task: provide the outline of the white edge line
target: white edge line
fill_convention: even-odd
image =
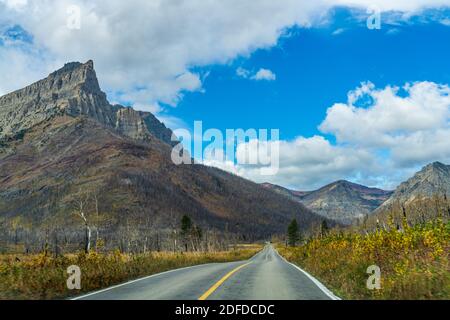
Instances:
[[[200,267],[214,265],[220,263],[206,263],[208,264],[203,264],[186,267],[166,271],[161,273],[155,274],[141,278],[133,280],[120,284],[103,289],[96,291],[80,296],[69,299],[69,300],[74,301],[79,300],[98,294],[111,290],[124,286],[141,281],[167,274],[179,271],[184,270]],[[250,259],[248,260],[251,260],[264,251],[264,249],[263,249]],[[237,261],[225,262],[228,263],[234,263],[245,262],[245,260],[243,261]]]
[[[342,300],[341,298],[337,296],[330,290],[318,280],[307,272],[296,265],[286,260],[283,256],[279,254],[278,250],[275,249],[276,253],[287,263],[291,265],[301,272],[306,276],[322,291],[330,298],[333,300]]]
[[[120,284],[116,285],[103,289],[89,293],[84,295],[69,299],[70,300],[74,301],[75,300],[79,300],[98,294],[111,290],[124,286],[141,281],[149,279],[155,277],[178,271],[185,270],[193,268],[216,264],[214,263],[210,263],[208,264],[204,264],[191,266],[177,269],[169,270],[161,273],[155,274],[141,278],[133,280]]]

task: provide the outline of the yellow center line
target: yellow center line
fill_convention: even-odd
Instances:
[[[234,274],[243,268],[252,263],[250,262],[248,263],[247,263],[238,267],[227,274],[222,278],[208,290],[197,300],[205,300],[215,291],[229,278]]]

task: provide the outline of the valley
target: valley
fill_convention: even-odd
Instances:
[[[187,214],[203,232],[204,246],[222,248],[231,243],[261,240],[283,232],[290,220],[295,217],[300,223],[303,231],[308,232],[312,225],[320,225],[324,219],[297,202],[272,192],[255,183],[216,168],[199,165],[175,165],[171,160],[172,145],[171,132],[150,113],[139,112],[127,107],[110,105],[100,88],[92,61],[84,63],[70,63],[39,82],[0,98],[1,147],[0,152],[0,241],[6,248],[20,243],[24,252],[39,252],[48,245],[53,252],[73,251],[84,242],[86,221],[80,218],[81,212],[85,215],[89,229],[108,251],[118,247],[125,252],[140,252],[144,250],[172,250],[176,247],[182,248],[180,236],[177,232],[182,217]]]
[[[151,113],[109,103],[100,88],[92,60],[85,63],[69,63],[43,80],[0,98],[0,280],[0,299],[50,299],[74,296],[64,285],[64,269],[69,264],[82,265],[86,276],[81,298],[104,299],[208,299],[339,299],[314,276],[347,299],[447,298],[448,222],[450,216],[450,166],[437,162],[429,164],[392,192],[340,180],[313,191],[298,191],[267,183],[259,184],[217,168],[193,163],[173,163],[172,158],[173,147],[180,143],[171,131]],[[383,266],[389,285],[379,294],[363,290],[364,274],[356,271],[371,263]],[[398,266],[399,262],[420,270],[418,274]],[[413,287],[400,291],[395,289],[398,284],[405,288],[405,281],[411,281]],[[32,280],[36,267],[42,274],[38,283]],[[331,277],[327,270],[340,269],[339,276]],[[182,291],[165,290],[169,282]],[[276,296],[269,288],[279,286]],[[28,279],[29,285],[23,286],[20,279]],[[182,271],[195,266],[196,271]],[[12,270],[20,270],[20,278]],[[190,279],[199,279],[194,285]]]

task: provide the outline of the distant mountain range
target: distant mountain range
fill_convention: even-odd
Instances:
[[[89,212],[97,211],[92,201],[94,195],[104,233],[115,237],[121,234],[118,230],[138,228],[151,225],[153,230],[170,231],[177,227],[182,216],[187,214],[199,225],[212,230],[225,231],[249,239],[262,239],[274,234],[283,234],[292,218],[296,218],[304,231],[325,221],[347,224],[397,201],[410,202],[420,197],[450,192],[450,167],[440,163],[430,164],[393,192],[370,188],[345,181],[339,181],[310,192],[295,191],[269,184],[260,185],[215,168],[195,164],[177,166],[171,162],[172,132],[151,113],[136,111],[128,107],[110,104],[100,88],[92,60],[86,63],[70,63],[42,80],[0,98],[0,224],[11,221],[26,228],[49,230],[53,228],[79,229],[80,221],[74,217],[74,206],[87,197],[91,199],[84,209]]]
[[[370,188],[346,181],[341,180],[330,184],[314,191],[304,192],[294,191],[268,184],[262,184],[267,188],[271,189],[303,204],[313,211],[322,216],[345,224],[349,224],[354,220],[363,216],[371,213],[390,197],[392,192],[374,188]]]
[[[308,192],[291,190],[278,186],[267,183],[263,184],[264,187],[283,195],[288,198],[299,202],[305,205],[309,209],[322,216],[344,224],[350,224],[356,220],[370,214],[380,212],[387,209],[394,203],[400,203],[408,205],[416,200],[426,198],[435,195],[450,195],[450,166],[437,162],[426,166],[413,177],[400,185],[394,192],[364,186],[346,181],[338,181],[330,184],[317,190]]]
[[[171,230],[178,228],[182,215],[189,215],[198,225],[212,230],[227,231],[247,239],[262,239],[274,234],[284,233],[289,222],[295,217],[304,231],[314,225],[320,224],[323,218],[312,212],[299,202],[290,200],[257,184],[217,169],[200,165],[174,165],[171,160],[172,134],[153,114],[118,105],[111,105],[100,88],[92,61],[85,63],[69,63],[46,78],[27,87],[0,98],[0,222],[11,221],[34,230],[60,228],[78,230],[81,223],[74,215],[74,206],[78,206],[83,199],[90,196],[90,202],[85,204],[84,210],[88,213],[99,211],[103,233],[117,238],[122,234],[116,231],[127,229],[135,230],[150,225],[153,230]],[[99,203],[93,203],[94,195]]]

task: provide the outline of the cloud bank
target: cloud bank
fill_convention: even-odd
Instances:
[[[224,167],[219,162],[208,163],[233,172],[258,182],[269,182],[295,188],[307,189],[316,188],[333,181],[346,178],[364,184],[392,189],[423,165],[436,161],[450,163],[450,86],[427,82],[406,83],[402,88],[388,86],[379,90],[369,82],[348,93],[348,101],[344,103],[336,103],[328,109],[326,116],[319,128],[324,136],[305,137],[301,136],[292,141],[280,141],[280,168],[278,174],[270,177],[260,175],[258,167],[241,166],[237,165],[231,167],[229,160]],[[256,155],[261,145],[253,141],[237,147],[237,153],[249,150]],[[336,140],[336,144],[331,143],[325,135],[332,135]]]
[[[395,17],[406,19],[425,9],[450,6],[450,0],[322,0],[314,1],[280,0],[243,1],[239,0],[133,0],[125,1],[59,0],[0,0],[0,95],[15,90],[43,77],[68,61],[95,61],[102,87],[106,89],[111,100],[133,105],[137,109],[159,112],[168,106],[175,107],[187,92],[203,90],[203,79],[197,68],[217,64],[226,64],[239,57],[249,57],[255,50],[274,47],[292,26],[309,27],[323,24],[330,9],[339,6],[354,8],[364,13],[368,7],[396,13]],[[271,182],[300,187],[314,187],[335,178],[352,177],[361,182],[383,185],[385,177],[390,176],[399,168],[411,167],[435,160],[449,161],[448,86],[427,82],[406,84],[403,88],[388,87],[378,90],[370,82],[349,93],[349,102],[332,105],[320,128],[324,136],[300,137],[293,141],[284,141],[281,145],[281,171]],[[276,75],[268,69],[262,69],[253,74],[243,68],[240,75],[258,80],[276,80]],[[249,168],[235,168],[232,164],[232,170],[258,181],[259,177]],[[13,36],[6,31],[18,25],[29,37]],[[71,28],[69,22],[78,19],[80,28]],[[337,144],[328,141],[325,134],[336,136]],[[70,10],[75,4],[79,9],[79,18]]]
[[[230,0],[188,0],[184,1],[166,0],[93,1],[83,0],[0,0],[0,28],[18,24],[33,35],[33,42],[24,47],[0,45],[0,73],[12,75],[7,80],[0,83],[0,94],[14,90],[40,78],[68,61],[81,61],[94,60],[102,83],[112,99],[132,104],[135,108],[159,112],[162,105],[176,106],[187,92],[202,90],[202,77],[193,68],[229,62],[238,57],[248,56],[255,50],[274,46],[287,29],[294,26],[309,27],[321,23],[331,7],[346,6],[363,10],[374,5],[383,11],[399,11],[408,16],[422,9],[450,4],[450,0],[402,0],[398,1],[334,0],[303,1],[293,0],[266,0],[252,1]],[[255,76],[254,80],[274,80],[276,75],[262,68]],[[70,22],[79,18],[80,29],[70,28]],[[79,17],[74,16],[73,5],[79,8]]]

